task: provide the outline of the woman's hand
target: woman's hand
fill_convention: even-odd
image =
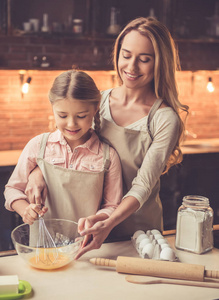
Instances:
[[[25,193],[27,196],[30,203],[40,204],[44,205],[47,194],[47,187],[45,182],[41,171],[39,167],[36,167],[31,173],[29,176],[28,181],[26,188]]]
[[[89,226],[93,223],[89,223],[89,221],[86,222],[86,225],[91,227],[84,228],[84,230],[78,232],[82,235],[80,236],[85,236],[84,241],[81,248],[77,254],[74,259],[76,260],[78,259],[87,252],[94,249],[99,249],[109,234],[113,227],[109,219],[104,220],[96,222],[93,226]],[[80,223],[78,226],[79,226],[84,223],[83,219],[79,219]]]
[[[100,248],[102,244],[108,235],[111,230],[107,225],[104,231],[105,222],[108,218],[109,217],[105,214],[98,214],[100,215],[96,215],[90,216],[86,218],[80,218],[78,222],[78,231],[84,238],[81,249],[79,251],[75,258],[76,261],[79,258],[88,251]]]

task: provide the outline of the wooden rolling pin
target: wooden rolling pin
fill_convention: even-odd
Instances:
[[[90,262],[95,265],[113,267],[115,267],[117,272],[120,273],[151,276],[176,279],[198,281],[204,281],[205,278],[212,278],[219,279],[219,271],[213,270],[205,270],[205,266],[193,264],[188,264],[179,262],[161,261],[157,260],[128,257],[118,256],[117,260],[113,260],[101,258],[94,258],[90,259]]]

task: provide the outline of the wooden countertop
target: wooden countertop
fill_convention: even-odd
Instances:
[[[182,150],[183,154],[193,154],[208,153],[212,153],[219,152],[219,138],[214,138],[216,139],[200,139],[186,140],[182,146]]]
[[[139,257],[130,240],[125,242],[109,243],[103,244],[101,248],[97,250],[92,250],[77,261],[72,263],[67,266],[56,271],[43,271],[32,268],[16,255],[12,256],[0,257],[0,275],[13,275],[17,274],[20,280],[25,280],[29,282],[34,290],[31,299],[41,300],[48,299],[58,300],[63,299],[98,300],[102,299],[107,300],[119,300],[123,299],[130,300],[136,299],[141,300],[149,299],[158,300],[183,300],[187,299],[191,300],[195,299],[204,300],[217,299],[219,295],[219,290],[215,288],[211,288],[184,286],[168,284],[154,284],[148,285],[134,284],[130,283],[125,280],[126,274],[117,273],[114,268],[102,267],[92,265],[89,261],[90,258],[99,257],[115,259],[119,256],[126,256]],[[219,249],[214,248],[213,250],[205,254],[199,255],[183,251],[175,250],[181,262],[187,263],[204,265],[208,269],[214,270],[219,269]],[[174,248],[175,236],[168,236],[167,239],[171,246]]]
[[[210,153],[219,152],[219,138],[217,139],[199,139],[187,140],[182,147],[182,150],[183,154],[193,154],[206,153]],[[8,150],[4,151],[0,151],[0,166],[15,166],[22,151],[23,150]]]

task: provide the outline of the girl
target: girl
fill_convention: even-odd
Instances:
[[[122,193],[121,165],[117,154],[115,150],[99,140],[98,136],[100,128],[99,110],[99,106],[101,95],[94,82],[90,76],[83,72],[71,70],[60,74],[55,80],[49,94],[49,99],[51,103],[55,119],[57,129],[55,132],[38,135],[29,142],[24,149],[20,157],[17,165],[5,188],[5,195],[6,201],[5,205],[8,210],[15,211],[20,214],[25,223],[32,224],[37,219],[39,214],[43,215],[47,218],[59,218],[72,220],[77,222],[79,218],[85,217],[89,219],[84,219],[84,227],[86,223],[91,225],[96,222],[108,218],[118,205],[121,199]],[[41,209],[41,202],[37,201],[30,203],[25,193],[26,186],[28,181],[28,176],[38,164],[43,174],[48,190],[45,206]],[[93,120],[95,125],[93,131],[91,128]]]

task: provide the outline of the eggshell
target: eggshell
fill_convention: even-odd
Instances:
[[[162,250],[160,254],[160,259],[164,260],[173,261],[175,260],[175,254],[173,250],[169,247],[167,247],[163,249]]]
[[[155,234],[154,237],[156,240],[163,239],[164,239],[162,235],[160,234]]]
[[[137,245],[145,238],[149,238],[148,237],[145,233],[141,233],[143,234],[140,234],[137,238],[135,242],[136,242],[136,246]]]
[[[145,258],[149,258],[150,260],[153,256],[154,250],[154,246],[151,244],[147,244],[143,247],[142,252],[142,256]]]
[[[160,239],[159,240],[158,238],[157,243],[161,245],[162,244],[166,244],[166,240],[163,238]]]
[[[154,230],[151,230],[151,232],[153,235],[160,234],[161,235],[160,231],[156,229],[152,229]]]
[[[162,244],[160,244],[162,250],[163,249],[167,247],[171,247],[166,243]]]
[[[134,233],[132,238],[133,238],[135,241],[140,234],[144,234],[146,233],[142,230],[138,230]]]
[[[140,251],[142,251],[143,248],[146,244],[150,244],[151,242],[149,238],[145,238],[142,240],[141,241],[139,244],[138,249]]]

